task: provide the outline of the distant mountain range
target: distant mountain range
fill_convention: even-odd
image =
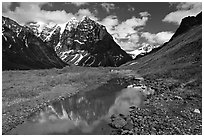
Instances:
[[[160,47],[160,45],[156,45],[155,47],[155,45],[145,44],[146,45],[141,45],[143,46],[133,51],[127,52],[128,54],[132,56],[133,59],[135,59],[139,57],[139,56],[143,56],[147,54]]]
[[[2,37],[3,41],[3,70],[12,69],[35,69],[50,68],[55,67],[60,68],[68,64],[72,64],[82,66],[88,66],[95,67],[102,66],[104,67],[109,66],[116,67],[129,61],[132,60],[131,56],[121,49],[119,45],[114,41],[112,37],[107,31],[105,27],[85,16],[80,22],[74,18],[70,19],[64,28],[56,24],[50,24],[42,27],[41,25],[36,22],[30,22],[21,27],[17,22],[5,17],[2,17],[2,23],[3,33]]]
[[[100,66],[107,67],[105,66],[117,67],[133,59],[137,59],[157,51],[163,47],[166,43],[160,46],[145,45],[138,49],[127,53],[123,50],[120,47],[113,39],[113,37],[109,34],[104,26],[96,22],[85,16],[79,21],[75,18],[71,18],[64,27],[58,25],[53,23],[48,24],[43,26],[37,22],[30,22],[22,26],[16,22],[6,17],[2,17],[2,44],[3,66],[3,70],[22,69],[38,69],[51,68],[55,67],[57,68],[61,68],[69,64],[84,66],[96,67]],[[202,12],[195,17],[187,17],[182,20],[181,24],[175,33],[170,40],[170,41],[184,33],[193,27],[197,25],[202,23]]]

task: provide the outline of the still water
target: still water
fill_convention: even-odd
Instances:
[[[58,101],[50,103],[49,106],[45,107],[42,111],[34,113],[29,119],[9,132],[9,134],[39,134],[86,134],[111,134],[111,127],[108,126],[108,120],[112,114],[121,114],[128,115],[130,106],[135,106],[139,107],[142,105],[144,96],[142,92],[142,89],[140,85],[140,79],[129,80],[121,79],[112,79],[105,84],[98,88],[90,91],[85,92],[81,92],[71,97]],[[126,88],[133,83],[139,85],[135,88]]]

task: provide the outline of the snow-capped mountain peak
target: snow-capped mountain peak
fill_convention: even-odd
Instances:
[[[59,24],[51,23],[43,25],[35,24],[36,25],[35,29],[38,33],[33,33],[38,37],[48,44],[47,45],[54,47],[56,53],[64,62],[82,66],[118,66],[131,59],[131,57],[117,45],[110,34],[107,31],[105,27],[97,22],[86,16],[85,16],[80,20],[78,20],[74,17],[67,22],[63,24]],[[39,32],[37,31],[43,26],[43,29]],[[31,26],[34,24],[30,25]]]
[[[72,28],[76,28],[78,25],[79,21],[74,17],[72,17],[67,23],[65,29],[69,31],[73,30],[72,29]]]
[[[131,60],[131,57],[117,45],[114,41],[112,37],[106,30],[105,26],[102,25],[86,16],[85,16],[79,21],[75,18],[70,19],[67,23],[65,28],[66,29],[61,29],[60,40],[59,38],[59,43],[56,44],[56,49],[55,47],[56,52],[60,57],[65,62],[77,65],[84,66],[117,66],[128,60]],[[73,52],[68,52],[71,51]]]

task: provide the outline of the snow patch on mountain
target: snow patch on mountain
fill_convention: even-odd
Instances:
[[[77,27],[79,23],[79,21],[74,17],[69,20],[71,21],[68,21],[68,22],[65,29],[69,31],[73,30],[72,29]]]
[[[6,42],[7,40],[7,39],[5,35],[4,34],[3,32],[2,35],[4,38]]]
[[[79,40],[73,40],[76,42],[80,44],[86,44],[84,42],[80,42]]]
[[[49,41],[51,37],[55,31],[58,27],[58,25],[55,25],[53,28],[53,29],[45,39],[44,41]]]
[[[66,24],[68,23],[63,23],[65,24],[59,24],[57,25],[61,28],[60,33],[61,35],[63,33],[66,27]]]
[[[145,54],[151,52],[154,48],[158,48],[160,46],[158,45],[154,46],[156,45],[142,44],[142,47],[139,48],[133,51],[126,52],[131,55],[134,60],[138,55]]]
[[[80,56],[77,61],[76,60],[74,64],[77,65],[78,65],[79,62],[84,56],[81,54],[78,55]]]

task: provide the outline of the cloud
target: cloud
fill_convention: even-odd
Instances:
[[[116,9],[115,8],[115,4],[111,3],[102,3],[101,5],[109,14],[110,10]]]
[[[54,11],[49,11],[41,10],[41,6],[45,3],[32,3],[28,2],[30,3],[20,3],[20,7],[16,7],[15,11],[11,11],[11,10],[4,13],[2,14],[5,16],[7,16],[15,20],[22,25],[23,25],[27,22],[33,21],[37,21],[46,23],[51,21],[57,23],[62,23],[66,21],[71,17],[74,15],[70,14],[69,14],[64,11],[65,10],[59,11],[60,10]]]
[[[73,4],[78,7],[82,6],[83,5],[87,5],[89,3],[87,2],[70,2]]]
[[[135,34],[132,34],[128,37],[130,42],[134,43],[135,45],[138,41],[139,43],[139,35],[137,33],[133,33]]]
[[[166,42],[173,36],[173,32],[165,31],[161,32],[160,32],[156,34],[154,34],[147,32],[143,32],[141,36],[142,37],[143,37],[147,40],[149,44],[160,44],[160,45],[164,43],[165,42]]]
[[[16,21],[21,25],[25,25],[28,22],[36,22],[40,25],[39,30],[40,32],[44,26],[49,24],[50,23],[58,24],[62,29],[61,30],[61,34],[64,29],[67,23],[70,19],[74,17],[78,19],[79,20],[81,20],[83,16],[87,16],[91,18],[92,19],[97,21],[98,19],[96,16],[87,9],[79,9],[77,13],[73,14],[74,13],[67,13],[66,11],[62,10],[51,11],[41,10],[41,6],[46,3],[35,3],[28,2],[24,3],[20,3],[20,7],[16,7],[15,11],[11,11],[10,9],[3,13],[3,15],[8,17]],[[9,6],[4,6],[7,7]],[[9,5],[8,3],[7,5]]]
[[[120,23],[117,17],[117,16],[110,15],[103,19],[100,23],[106,26],[107,30],[114,38],[116,42],[120,45],[122,49],[127,50],[136,50],[134,49],[138,48],[139,44],[138,45],[139,39],[138,30],[145,26],[147,21],[148,21],[148,17],[146,16],[138,18],[137,18],[134,16]]]
[[[32,21],[36,22],[40,22],[40,24],[46,24],[50,22],[53,22],[60,25],[61,24],[63,24],[70,20],[70,18],[75,17],[80,20],[83,16],[87,16],[95,20],[99,20],[95,17],[93,13],[92,13],[87,9],[79,9],[77,13],[73,14],[74,13],[68,13],[64,10],[49,11],[43,10],[41,8],[42,5],[46,3],[25,2],[24,3],[20,3],[20,7],[16,7],[15,11],[8,10],[2,14],[4,15],[2,16],[6,16],[15,20],[20,24],[23,25],[27,23],[28,22],[32,22]],[[4,4],[5,6],[3,7],[8,7],[9,4]]]
[[[78,20],[82,19],[83,16],[87,16],[92,19],[96,21],[99,19],[92,13],[91,13],[89,9],[79,9],[77,13],[75,15]]]
[[[130,7],[129,6],[128,11],[135,11],[135,8],[134,7]]]
[[[50,2],[49,2],[45,4],[49,7],[53,7],[54,5],[54,3]]]
[[[182,19],[185,17],[190,16],[194,16],[198,14],[198,13],[202,11],[202,3],[200,2],[184,2],[180,3],[176,3],[177,7],[176,5],[177,11],[172,12],[165,16],[165,18],[161,21],[172,23],[178,24],[178,25],[180,24]],[[175,5],[175,3],[172,4]]]
[[[115,29],[118,35],[118,38],[125,38],[129,35],[133,34],[137,32],[136,29],[138,27],[145,26],[148,19],[148,17],[137,18],[133,16],[132,18],[128,19],[117,26],[116,27]]]
[[[9,11],[10,10],[11,2],[2,2],[2,11],[3,13]]]
[[[118,43],[123,50],[128,51],[132,51],[138,49],[141,45],[140,44],[136,44],[128,41],[126,42],[120,41],[122,42],[118,42]]]
[[[195,7],[200,7],[201,5],[201,3],[197,2],[180,2],[182,3],[178,3],[176,7],[178,10],[187,10],[191,9]]]
[[[107,30],[110,34],[114,34],[115,32],[115,28],[119,23],[117,16],[109,15],[111,16],[108,16],[101,21],[100,23],[104,25],[104,27],[105,25]]]
[[[141,12],[138,14],[142,17],[146,17],[151,15],[146,11],[145,12]]]
[[[116,41],[121,47],[123,50],[128,51],[137,49],[139,46],[138,41],[139,43],[139,35],[138,35],[136,27],[140,27],[145,25],[147,20],[147,18],[136,18],[133,16],[132,18],[128,19],[125,21],[117,25],[116,26],[117,21],[115,18],[115,23],[113,22],[112,24],[114,29],[111,30],[110,34],[112,34]]]
[[[140,39],[139,35],[137,34],[139,33],[132,33],[134,34],[130,34],[127,38],[121,39],[116,39],[118,44],[119,44],[122,49],[126,51],[131,51],[136,49],[140,47],[140,44],[138,43]]]

